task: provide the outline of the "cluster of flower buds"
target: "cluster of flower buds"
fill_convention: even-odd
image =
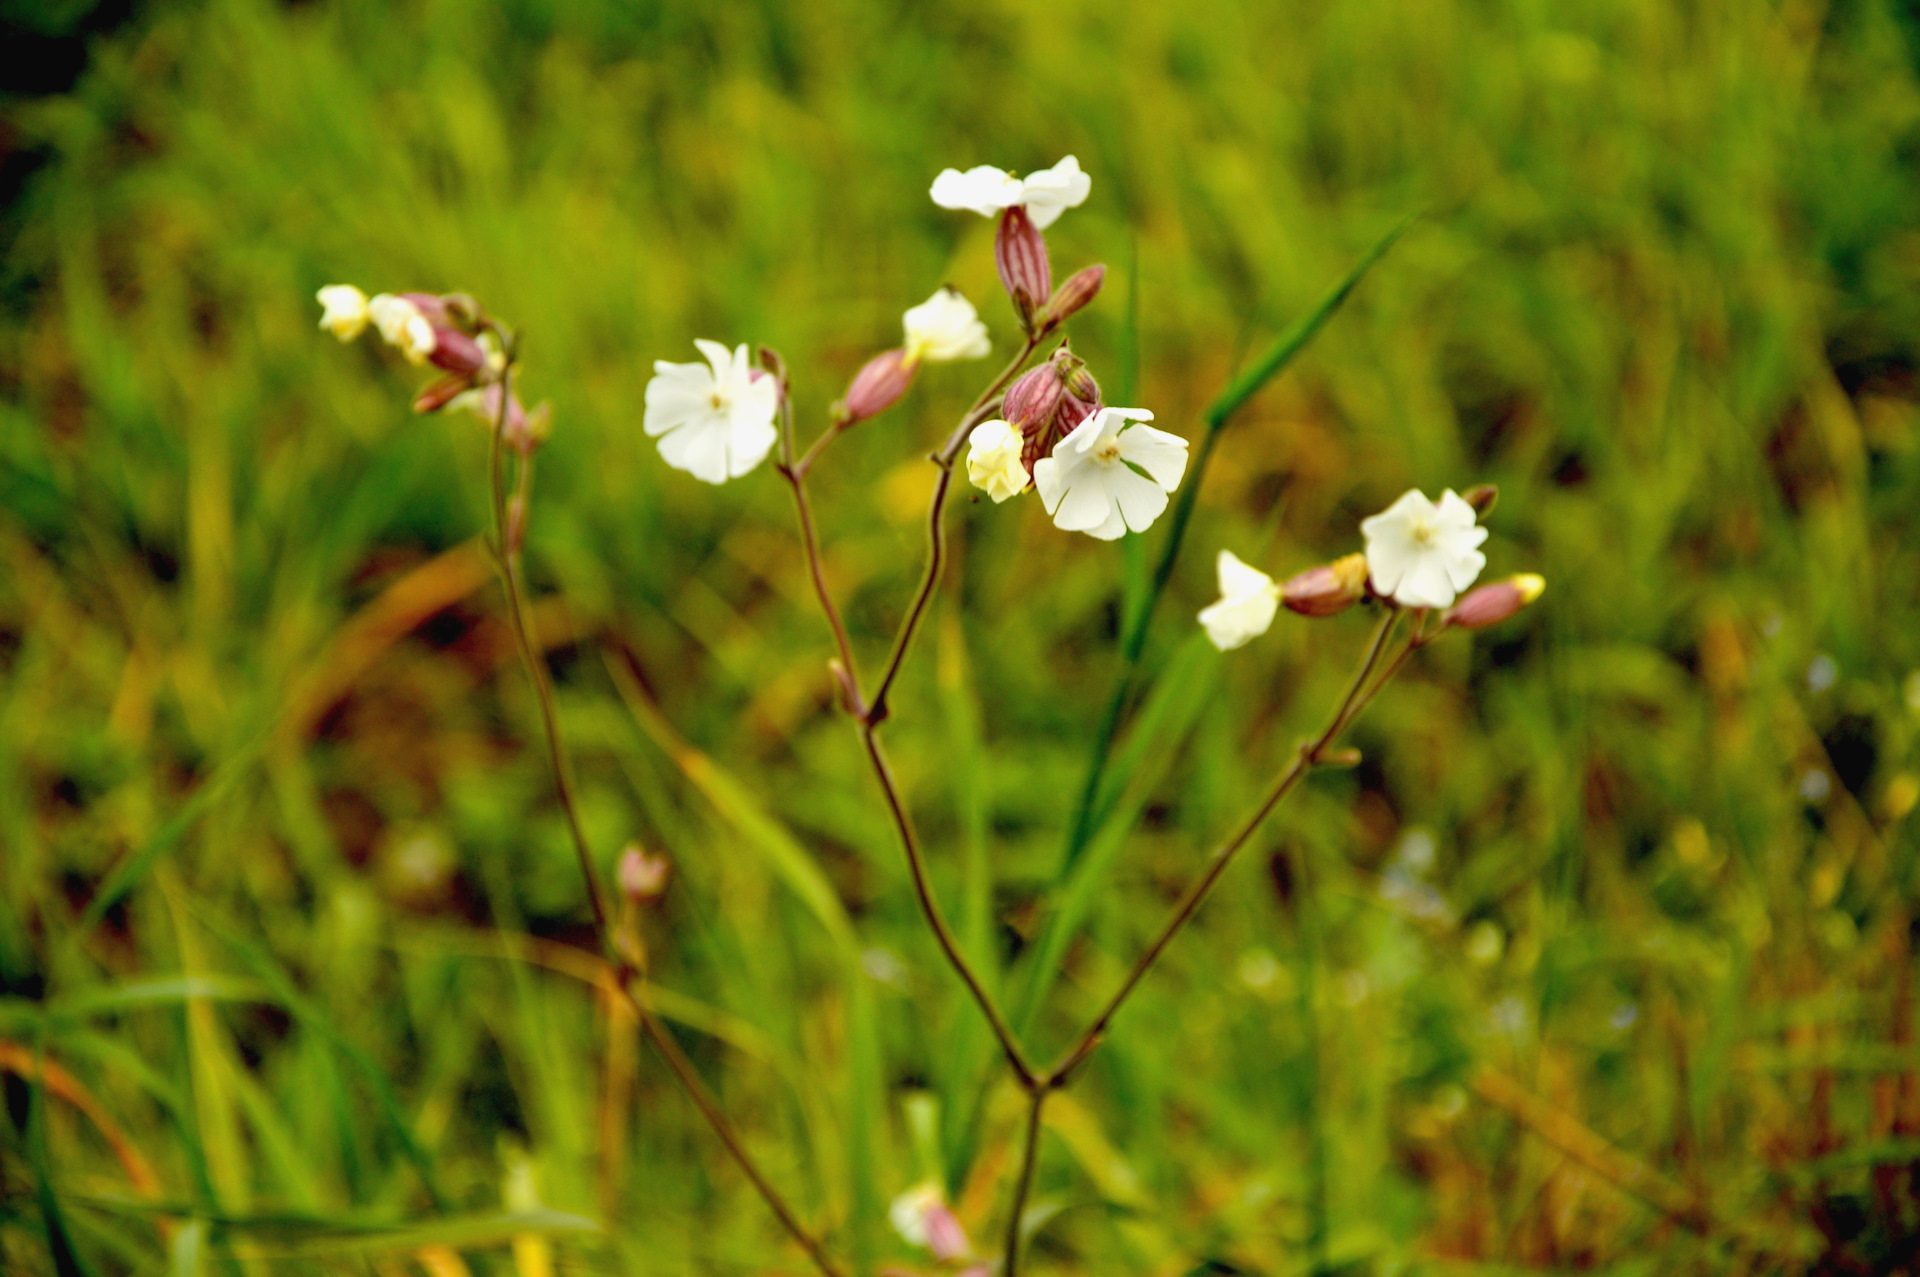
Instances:
[[[1536,600],[1546,587],[1543,577],[1526,573],[1466,593],[1486,564],[1480,548],[1488,534],[1477,518],[1492,508],[1498,493],[1491,485],[1470,488],[1464,497],[1448,489],[1436,503],[1413,489],[1386,510],[1361,522],[1365,550],[1301,572],[1282,584],[1222,549],[1216,568],[1222,598],[1201,611],[1198,618],[1213,643],[1223,651],[1239,647],[1269,628],[1280,605],[1308,617],[1334,616],[1370,596],[1396,607],[1421,610],[1441,609],[1442,628],[1479,629],[1507,620]]]
[[[320,326],[344,343],[353,341],[370,326],[412,365],[437,367],[444,375],[420,389],[413,402],[415,412],[428,413],[451,407],[468,409],[492,425],[501,421],[502,377],[508,362],[495,328],[476,300],[467,294],[381,293],[370,298],[354,285],[336,284],[321,288],[316,296],[323,309]],[[547,436],[551,413],[545,404],[530,414],[515,395],[506,404],[505,441],[528,453]]]

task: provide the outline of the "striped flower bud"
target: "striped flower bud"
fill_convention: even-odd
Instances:
[[[1445,614],[1445,624],[1450,627],[1472,630],[1487,627],[1509,619],[1538,599],[1545,588],[1544,578],[1536,574],[1520,574],[1470,591]]]
[[[1047,304],[1043,321],[1046,328],[1051,329],[1064,322],[1094,299],[1102,287],[1106,270],[1105,265],[1094,265],[1077,272],[1062,284]]]
[[[1365,596],[1368,579],[1366,555],[1357,553],[1299,573],[1281,586],[1281,602],[1290,610],[1309,617],[1327,617],[1344,611]]]
[[[995,257],[1000,278],[1025,329],[1032,331],[1036,314],[1052,293],[1050,265],[1044,240],[1023,206],[1015,205],[1001,214],[995,241]]]
[[[900,399],[912,381],[919,363],[907,361],[904,350],[894,349],[873,357],[861,368],[852,381],[845,397],[836,407],[836,416],[843,425],[850,425],[874,416],[890,407]]]
[[[475,378],[491,368],[488,353],[478,341],[464,332],[454,328],[435,326],[433,330],[433,345],[426,356],[430,363],[458,377]]]

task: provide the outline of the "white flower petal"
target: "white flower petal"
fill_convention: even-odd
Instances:
[[[1185,438],[1146,425],[1134,424],[1121,431],[1117,439],[1122,459],[1140,467],[1167,493],[1175,490],[1183,477],[1188,459],[1188,444]]]
[[[729,477],[728,442],[726,432],[697,424],[691,424],[671,431],[661,437],[658,444],[660,455],[670,466],[687,472],[697,479],[712,484],[721,484]]]
[[[1083,203],[1090,192],[1091,178],[1080,169],[1076,156],[1068,155],[1051,168],[1030,173],[1023,183],[1023,198],[1029,217],[1036,228],[1043,230],[1053,224],[1064,210]]]
[[[903,317],[905,359],[909,364],[924,359],[937,362],[979,358],[989,353],[991,345],[986,327],[969,301],[954,289],[942,287],[925,302],[908,310]]]
[[[1231,594],[1201,610],[1197,617],[1205,629],[1210,641],[1221,651],[1233,650],[1268,630],[1277,612],[1278,595],[1269,581],[1266,589],[1237,595]],[[1223,551],[1223,557],[1232,557]]]
[[[952,169],[945,170],[937,176],[930,191],[933,202],[942,207],[968,210],[990,217],[1008,207],[1021,202],[1024,195],[1024,184],[1003,169],[982,165],[963,172]]]
[[[317,299],[323,307],[323,315],[319,326],[343,342],[353,341],[369,323],[368,297],[359,289],[351,285],[329,285],[318,290]]]
[[[1057,509],[1051,510],[1056,526],[1066,531],[1087,531],[1108,524],[1116,514],[1114,502],[1103,484],[1083,470],[1072,477],[1063,495],[1057,502]]]
[[[1122,515],[1129,530],[1139,533],[1147,530],[1168,505],[1168,492],[1152,480],[1120,464],[1107,468],[1106,492]]]
[[[1217,576],[1219,587],[1224,599],[1236,599],[1272,591],[1275,583],[1271,576],[1244,562],[1230,551],[1222,549],[1217,558]]]

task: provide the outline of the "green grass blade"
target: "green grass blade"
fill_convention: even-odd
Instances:
[[[1333,316],[1364,277],[1421,214],[1409,214],[1381,237],[1309,312],[1284,332],[1273,345],[1224,389],[1203,413],[1204,432],[1171,511],[1159,559],[1136,605],[1129,599],[1121,646],[1121,664],[1095,733],[1085,779],[1072,817],[1054,886],[1059,887],[1082,855],[1097,823],[1096,808],[1112,746],[1137,678],[1138,669],[1154,610],[1174,569],[1217,439],[1237,411],[1301,352]]]

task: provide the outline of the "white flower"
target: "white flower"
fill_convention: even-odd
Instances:
[[[970,449],[967,460],[967,475],[975,486],[985,490],[998,505],[1026,490],[1031,479],[1021,460],[1024,441],[1021,433],[1004,420],[990,420],[975,427],[969,435]]]
[[[646,385],[644,427],[647,436],[659,438],[659,452],[669,465],[715,485],[749,472],[764,459],[778,437],[773,421],[778,407],[778,389],[771,375],[754,378],[748,347],[742,343],[730,354],[725,346],[713,341],[695,340],[708,364],[655,361],[656,376]]]
[[[1044,229],[1052,224],[1064,210],[1082,204],[1090,192],[1091,178],[1081,170],[1076,158],[1070,154],[1051,168],[1031,173],[1023,180],[993,166],[979,166],[963,172],[949,168],[938,175],[930,192],[935,203],[945,208],[970,210],[991,217],[1011,206],[1024,205],[1035,228]]]
[[[360,289],[351,285],[337,284],[318,289],[317,298],[324,311],[319,326],[343,342],[351,342],[363,331],[369,320],[368,299]]]
[[[904,333],[903,361],[908,367],[921,361],[941,362],[981,358],[988,354],[991,347],[986,327],[969,301],[954,289],[943,287],[935,292],[927,301],[906,311],[903,318]]]
[[[389,294],[379,294],[368,303],[368,315],[385,341],[399,349],[409,362],[423,365],[436,348],[437,341],[431,324],[422,311],[411,300]]]
[[[1035,463],[1032,479],[1047,511],[1061,530],[1084,531],[1098,539],[1113,540],[1127,531],[1144,532],[1165,508],[1187,465],[1187,440],[1135,422],[1151,421],[1153,413],[1139,409],[1106,407],[1084,421],[1056,445],[1052,455]]]
[[[1217,558],[1217,575],[1222,598],[1201,611],[1197,616],[1212,643],[1221,651],[1233,650],[1268,630],[1276,614],[1280,591],[1272,578],[1223,549]]]
[[[1417,490],[1410,490],[1385,511],[1362,521],[1366,557],[1374,590],[1405,607],[1429,608],[1450,606],[1459,592],[1468,589],[1485,565],[1485,555],[1476,548],[1487,538],[1487,529],[1477,526],[1474,508],[1449,488],[1435,504]]]

